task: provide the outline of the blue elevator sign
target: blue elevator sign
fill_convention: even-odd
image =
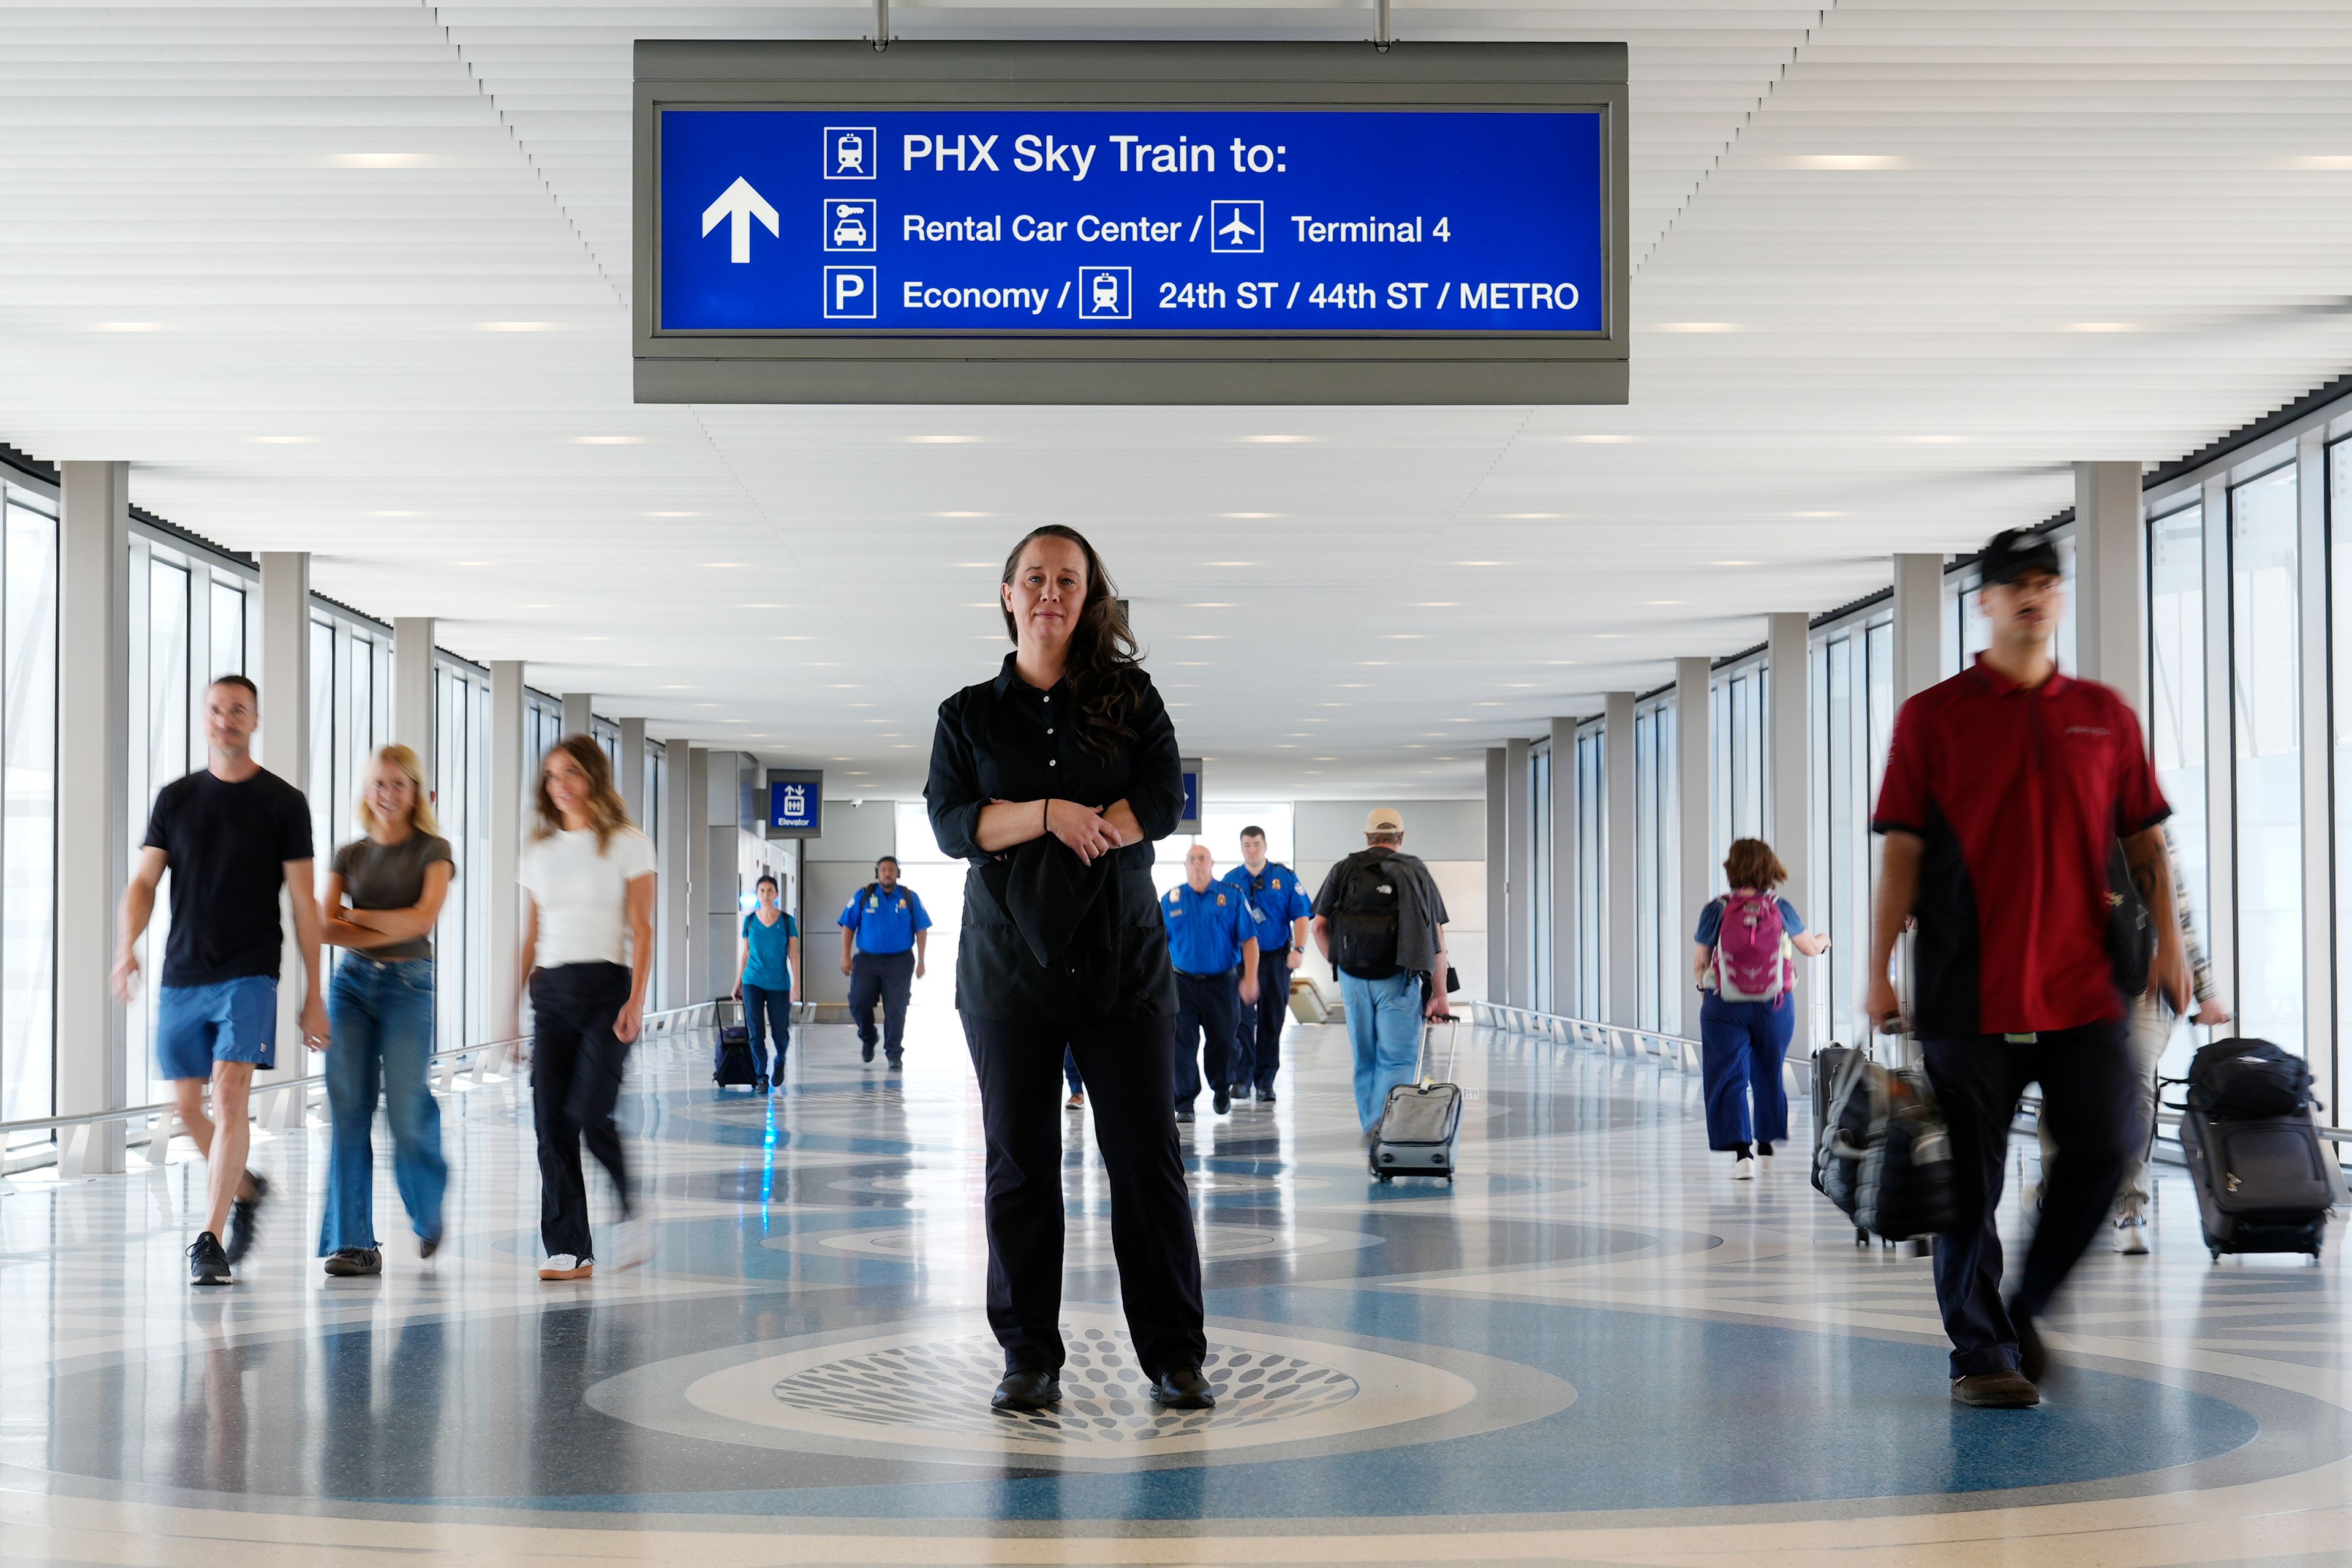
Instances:
[[[1600,111],[1531,110],[785,110],[666,107],[658,115],[657,254],[659,332],[1027,335],[1601,333],[1609,325],[1608,165]]]

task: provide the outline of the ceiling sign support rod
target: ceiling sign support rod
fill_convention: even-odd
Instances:
[[[873,47],[877,53],[886,50],[890,37],[889,11],[889,0],[875,0],[875,29],[872,41]],[[1385,5],[1386,0],[1381,0],[1381,5]]]
[[[1373,45],[1379,52],[1387,52],[1394,41],[1391,30],[1391,0],[1375,0],[1376,15],[1376,34]],[[880,0],[880,3],[887,4],[887,0]]]

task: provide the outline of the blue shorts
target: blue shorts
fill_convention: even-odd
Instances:
[[[273,1068],[278,1021],[277,981],[272,977],[251,976],[196,986],[160,986],[156,993],[156,1051],[161,1076],[170,1079],[211,1079],[215,1061],[249,1062],[264,1068]]]

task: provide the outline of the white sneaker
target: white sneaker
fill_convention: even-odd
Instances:
[[[1742,1156],[1735,1162],[1731,1179],[1735,1181],[1749,1181],[1755,1179],[1756,1170],[1756,1163],[1753,1158]]]
[[[2118,1217],[2115,1222],[2113,1244],[2116,1253],[2130,1256],[2144,1256],[2149,1253],[2147,1222],[2140,1215],[2134,1213]]]
[[[551,1255],[540,1269],[540,1277],[542,1281],[575,1280],[591,1277],[593,1273],[593,1260],[583,1260],[571,1254]]]
[[[651,1260],[654,1249],[654,1227],[649,1215],[641,1214],[619,1222],[617,1228],[614,1268],[625,1271],[642,1268]]]

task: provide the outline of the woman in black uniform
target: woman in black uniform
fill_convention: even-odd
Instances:
[[[1061,1129],[1055,1088],[1066,1047],[1083,1076],[1111,1190],[1113,1242],[1130,1332],[1155,1399],[1174,1408],[1209,1407],[1198,1244],[1172,1110],[1174,990],[1166,933],[1150,876],[1154,841],[1171,834],[1182,811],[1178,745],[1163,703],[1141,666],[1115,591],[1091,545],[1073,529],[1048,525],[1025,536],[1004,564],[1001,602],[1015,647],[994,679],[960,690],[940,706],[926,799],[940,847],[969,861],[955,998],[981,1086],[985,1131],[989,1321],[1005,1352],[1007,1373],[991,1402],[999,1409],[1034,1410],[1059,1400],[1064,1210]]]

